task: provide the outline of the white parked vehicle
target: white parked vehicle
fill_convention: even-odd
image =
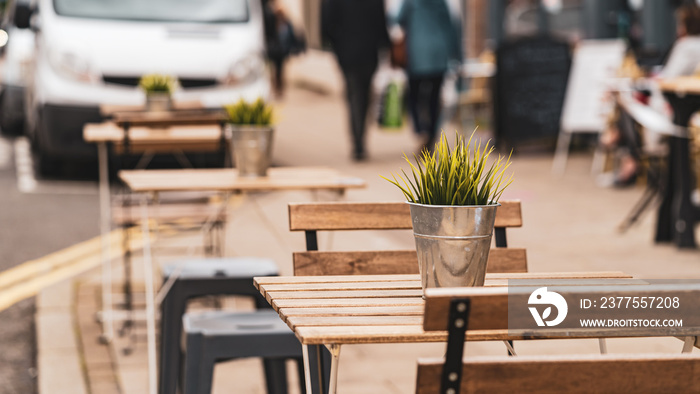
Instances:
[[[137,86],[140,77],[151,72],[176,76],[181,87],[173,96],[176,101],[200,101],[205,107],[216,108],[243,98],[250,100],[269,96],[269,83],[265,71],[262,9],[259,0],[103,0],[39,0],[38,12],[32,16],[32,28],[37,34],[35,59],[27,92],[27,132],[33,143],[40,172],[50,172],[57,161],[95,158],[95,148],[83,142],[82,130],[84,123],[102,121],[99,105],[137,105],[145,102],[145,95]]]

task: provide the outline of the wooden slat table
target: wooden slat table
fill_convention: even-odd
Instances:
[[[83,137],[86,142],[97,144],[98,151],[100,208],[100,223],[103,242],[103,268],[105,272],[111,271],[107,237],[111,229],[111,194],[109,182],[109,154],[110,146],[114,148],[113,152],[123,157],[131,153],[143,154],[146,163],[156,153],[170,153],[182,158],[185,152],[210,152],[221,151],[226,155],[228,145],[222,127],[222,112],[204,112],[200,110],[192,110],[151,113],[142,110],[110,113],[119,122],[105,122],[97,124],[86,124],[83,129]],[[103,340],[108,342],[112,339],[114,330],[111,315],[111,295],[107,289],[111,289],[110,274],[106,273],[103,279]]]
[[[296,190],[327,190],[337,192],[341,197],[347,189],[362,188],[366,186],[365,181],[360,178],[341,175],[337,170],[325,167],[278,167],[268,169],[268,175],[264,177],[239,177],[237,169],[191,169],[147,170],[124,170],[119,172],[119,177],[132,192],[144,194],[141,200],[142,232],[146,238],[149,233],[148,206],[148,194],[157,203],[159,193],[168,192],[199,191],[211,191],[223,193],[220,210],[226,209],[229,194],[235,192],[262,192]],[[145,271],[148,349],[150,371],[155,371],[156,355],[155,342],[155,302],[152,273],[152,259],[150,252],[149,240],[144,238],[144,261]],[[171,275],[169,281],[175,280],[176,275]]]
[[[149,126],[159,126],[176,125],[195,124],[199,125],[204,124],[222,125],[227,119],[227,114],[222,110],[201,110],[191,109],[189,110],[182,110],[155,112],[143,111],[135,111],[115,112],[111,114],[112,121],[121,126],[127,125],[132,126],[144,125]]]
[[[348,344],[432,342],[446,342],[447,332],[424,332],[423,327],[424,300],[418,275],[354,275],[350,276],[300,276],[258,277],[253,280],[261,293],[293,331],[302,344],[305,358],[307,392],[312,393],[308,363],[308,346],[325,345],[331,351],[332,357],[330,388],[334,389],[337,376],[337,364],[341,345]],[[630,281],[631,276],[621,272],[575,272],[571,273],[544,273],[486,274],[485,287],[507,286],[509,280],[516,279],[546,280],[546,284],[574,284],[582,279],[605,279],[607,284],[630,284],[638,281]],[[488,331],[468,331],[468,340],[508,340],[545,338],[537,335],[509,335],[508,330],[492,330]]]
[[[93,143],[110,143],[114,146],[116,154],[125,152],[125,145],[128,145],[128,153],[157,152],[189,151],[187,152],[214,151],[219,150],[225,141],[222,128],[218,125],[212,124],[174,125],[158,127],[144,126],[133,126],[126,129],[113,122],[108,122],[97,124],[86,124],[83,130],[83,137],[86,142]]]
[[[269,169],[267,177],[239,177],[236,169],[193,169],[171,170],[128,170],[119,172],[119,176],[133,192],[146,192],[191,191],[196,190],[203,191],[271,191],[294,190],[333,190],[341,192],[348,189],[365,187],[365,181],[356,177],[343,176],[335,170],[327,167],[277,167]]]
[[[199,102],[185,105],[176,105],[176,109],[171,111],[150,112],[138,107],[103,106],[101,112],[112,121],[99,124],[87,124],[82,131],[85,141],[98,144],[98,156],[100,187],[101,231],[103,242],[102,264],[103,268],[103,283],[102,338],[106,343],[112,340],[114,331],[113,322],[115,318],[112,309],[111,286],[111,261],[109,257],[109,245],[107,236],[111,229],[111,210],[109,178],[109,148],[114,147],[113,152],[122,157],[134,153],[143,154],[142,158],[137,167],[141,167],[141,163],[148,163],[156,153],[172,153],[185,167],[190,164],[183,152],[220,152],[223,157],[228,157],[229,145],[224,130],[224,124],[227,117],[223,109],[204,109]],[[149,315],[149,363],[151,384],[155,379],[155,324],[150,317],[154,315],[152,302],[148,302],[147,311]],[[147,293],[152,290],[152,286],[147,286]],[[152,284],[151,272],[148,276]],[[152,300],[152,294],[147,295]]]

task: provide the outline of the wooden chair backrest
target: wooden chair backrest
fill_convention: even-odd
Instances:
[[[416,250],[348,251],[318,251],[317,231],[366,230],[383,230],[412,229],[409,205],[403,202],[330,202],[326,203],[289,203],[289,223],[290,231],[304,231],[306,235],[307,252],[294,252],[294,275],[356,275],[391,274],[419,274]],[[491,249],[489,257],[488,272],[500,273],[527,272],[526,249],[507,248],[505,228],[522,226],[521,201],[502,201],[497,211],[494,234],[497,248]]]
[[[529,393],[683,393],[698,392],[700,385],[700,358],[696,355],[659,355],[604,355],[495,357],[487,359],[474,359],[463,362],[462,371],[461,389],[453,394],[518,392]],[[431,394],[444,393],[440,388],[441,377],[444,363],[444,359],[419,359],[416,394]]]
[[[481,288],[444,288],[426,290],[424,331],[448,331],[448,341],[445,359],[419,359],[416,390],[420,394],[445,393],[500,392],[512,391],[527,392],[570,392],[574,393],[595,392],[679,392],[698,391],[700,384],[700,358],[688,355],[580,356],[497,357],[463,361],[464,333],[469,330],[505,330],[519,327],[509,327],[508,298],[519,290],[505,287]],[[623,286],[573,287],[572,294],[580,292],[593,299],[604,297],[636,297],[640,294],[658,297],[679,296],[685,303],[697,304],[700,299],[700,285],[681,285],[672,288],[650,284],[644,285],[632,285]],[[655,329],[630,327],[625,329],[571,329],[557,335],[569,337],[662,336],[669,335]],[[686,335],[699,335],[700,331],[697,327],[684,327]],[[520,292],[523,308],[527,307],[527,289]],[[464,315],[457,315],[456,310],[464,310]],[[567,299],[567,291],[558,292]]]

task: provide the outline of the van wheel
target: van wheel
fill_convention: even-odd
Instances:
[[[38,151],[33,154],[34,167],[36,174],[43,178],[51,178],[56,177],[62,174],[63,166],[61,161],[50,156],[42,152]]]
[[[15,136],[19,136],[23,134],[23,120],[14,119],[10,120],[4,115],[0,115],[0,129],[4,135]]]
[[[33,134],[34,138],[30,139],[31,141],[32,160],[34,165],[34,169],[36,174],[41,177],[56,177],[62,173],[63,168],[61,161],[46,153],[42,148],[42,144],[38,139],[40,134],[35,131]]]

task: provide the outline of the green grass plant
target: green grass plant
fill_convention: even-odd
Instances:
[[[267,104],[263,99],[260,98],[251,103],[241,99],[237,103],[224,106],[224,108],[228,115],[228,122],[235,125],[245,125],[268,126],[272,124],[273,116],[273,112],[272,107]]]
[[[409,202],[430,205],[466,206],[471,205],[489,205],[497,203],[505,188],[513,182],[513,174],[506,178],[505,173],[511,164],[510,155],[506,157],[499,155],[497,159],[488,164],[489,158],[495,149],[488,140],[483,148],[480,140],[472,146],[473,132],[466,144],[463,137],[457,131],[454,149],[450,147],[447,138],[443,132],[432,153],[425,148],[417,157],[414,153],[415,166],[404,152],[404,156],[412,171],[411,177],[402,170],[402,175],[397,176],[392,174],[393,179],[382,177],[398,187]]]
[[[147,93],[162,93],[171,94],[174,90],[177,84],[177,80],[173,77],[168,75],[156,74],[149,74],[142,76],[139,82],[139,86]]]

